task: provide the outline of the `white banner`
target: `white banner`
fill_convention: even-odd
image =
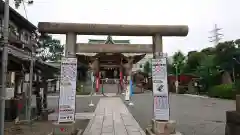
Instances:
[[[129,101],[130,99],[130,85],[128,84],[124,84],[126,85],[125,96],[125,101]]]
[[[152,78],[153,86],[154,104],[154,118],[157,120],[169,120],[169,110],[170,112],[169,105],[169,96],[168,91],[167,72],[167,60],[166,55],[164,55],[160,58],[154,59],[152,59]]]
[[[75,58],[62,58],[61,67],[61,74],[60,87],[59,106],[59,111],[58,122],[73,122],[75,119],[75,106],[76,90],[77,72],[77,59]]]
[[[169,102],[168,96],[154,96],[154,119],[157,120],[168,120],[170,119],[170,115]]]

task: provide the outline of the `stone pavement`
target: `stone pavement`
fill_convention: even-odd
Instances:
[[[84,135],[145,135],[145,133],[140,127],[136,120],[135,120],[122,101],[119,97],[109,97],[105,98],[101,98],[99,102],[95,111],[95,116],[91,120],[88,125],[83,134]]]

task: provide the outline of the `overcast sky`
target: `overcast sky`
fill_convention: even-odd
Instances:
[[[233,40],[240,37],[240,15],[238,15],[240,2],[239,0],[34,0],[34,4],[26,7],[28,19],[34,24],[37,25],[39,21],[62,22],[89,23],[127,24],[168,24],[172,25],[177,24],[189,25],[189,33],[187,37],[172,37],[164,38],[164,51],[171,55],[179,49],[185,53],[192,50],[198,50],[210,46],[214,46],[209,41],[208,37],[212,35],[208,32],[213,29],[215,23],[218,24],[218,27],[223,28],[221,32],[224,36],[223,40]],[[151,43],[151,37],[114,37],[114,39],[130,39],[132,43],[138,43],[142,44],[147,43]],[[103,39],[107,36],[79,36],[77,40],[80,42],[87,42],[89,38]],[[26,17],[23,6],[22,4],[18,10],[22,15]],[[56,35],[55,37],[61,40],[64,45],[65,40],[65,36]]]

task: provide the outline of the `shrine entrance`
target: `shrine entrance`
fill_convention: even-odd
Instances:
[[[92,71],[96,81],[96,92],[99,91],[100,86],[99,86],[101,77],[106,78],[114,78],[119,77],[119,84],[123,87],[123,81],[124,75],[130,83],[131,79],[132,73],[132,69],[133,65],[142,59],[145,55],[145,53],[153,53],[153,58],[158,58],[162,57],[163,46],[162,43],[162,36],[186,36],[188,33],[188,26],[182,25],[133,25],[101,24],[92,24],[70,23],[46,22],[41,22],[38,24],[39,32],[43,33],[58,34],[66,34],[65,57],[70,58],[77,58],[78,62],[84,64],[88,65]],[[117,41],[113,40],[111,35],[116,36],[152,36],[152,44],[130,44],[130,42],[126,40],[124,41]],[[106,40],[92,40],[87,43],[76,43],[77,39],[77,35],[108,35]],[[130,55],[126,56],[122,53],[137,53],[140,55]],[[93,56],[89,56],[88,53],[97,53]]]
[[[128,25],[106,24],[91,24],[69,23],[63,23],[41,22],[38,24],[39,32],[43,33],[60,34],[66,34],[65,59],[69,59],[73,58],[76,66],[76,58],[78,58],[78,62],[85,62],[89,64],[96,81],[96,92],[98,92],[100,88],[99,86],[102,66],[103,67],[119,66],[120,71],[119,76],[119,84],[123,87],[123,75],[129,82],[128,87],[125,91],[125,101],[131,103],[130,97],[132,96],[131,92],[132,84],[132,72],[133,64],[136,63],[145,56],[145,54],[133,56],[125,56],[121,53],[153,53],[155,65],[163,67],[160,68],[166,69],[166,60],[167,56],[163,53],[163,36],[186,36],[188,33],[188,26],[182,25]],[[154,108],[154,116],[153,127],[160,127],[165,130],[160,133],[167,134],[164,127],[170,127],[166,125],[170,125],[171,129],[175,132],[175,126],[169,121],[170,117],[169,99],[166,76],[162,76],[157,73],[154,79],[153,84],[154,88],[153,91],[154,100],[153,104]],[[110,39],[108,42],[100,43],[76,43],[77,39],[77,35],[104,35],[125,36],[152,36],[152,44],[115,44]],[[74,123],[72,119],[70,120],[66,119],[70,115],[74,115],[75,111],[76,100],[72,93],[76,91],[76,85],[68,86],[62,86],[64,93],[60,92],[59,105],[59,109],[65,109],[66,105],[72,108],[67,109],[73,110],[72,113],[64,114],[59,113],[59,123],[63,122],[70,122]],[[125,114],[125,110],[124,105],[119,97],[114,97],[112,101],[104,100],[100,101],[99,106],[95,113],[95,116],[100,116],[102,110],[110,110],[115,111],[116,116],[113,121],[120,121],[124,118],[120,114]],[[107,123],[106,120],[100,122],[93,118],[91,125],[98,125],[102,123],[101,127]],[[90,129],[85,131],[85,134],[95,133],[96,128],[88,128]],[[98,53],[94,56],[87,56],[80,53]],[[120,126],[116,127],[123,127],[122,130],[116,130],[119,131],[123,131],[123,129],[127,129],[122,121]],[[113,119],[112,115],[102,116],[107,119]],[[158,88],[164,86],[164,92],[156,90]],[[126,135],[131,133],[120,132],[116,134]],[[107,75],[112,77],[112,73],[108,71]],[[163,101],[164,105],[160,106],[159,101]],[[119,103],[123,105],[122,109],[119,109],[120,105],[116,104]],[[103,134],[104,130],[100,130],[99,134]],[[153,134],[149,132],[155,130],[150,129],[148,134]],[[130,113],[128,118],[133,118]],[[114,127],[115,123],[109,126]],[[140,127],[132,127],[136,129]],[[69,99],[67,101],[63,99]],[[139,132],[139,134],[145,134]],[[119,107],[115,108],[112,107]]]

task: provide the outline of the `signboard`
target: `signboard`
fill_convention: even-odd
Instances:
[[[6,99],[10,99],[14,98],[14,88],[6,88]]]
[[[157,59],[152,59],[152,73],[153,89],[153,94],[156,95],[160,95],[164,94],[164,95],[168,93],[167,76],[167,62],[166,57],[161,58]]]
[[[75,106],[76,88],[77,70],[77,59],[75,58],[62,58],[61,67],[61,74],[60,87],[59,106],[59,113],[58,122],[73,122],[75,119]]]
[[[169,105],[169,101],[168,96],[154,96],[154,118],[157,120],[169,120],[170,118]]]
[[[152,59],[152,78],[153,86],[154,104],[154,118],[157,120],[169,120],[169,96],[168,92],[167,73],[167,57],[162,55],[161,57],[156,59]]]

